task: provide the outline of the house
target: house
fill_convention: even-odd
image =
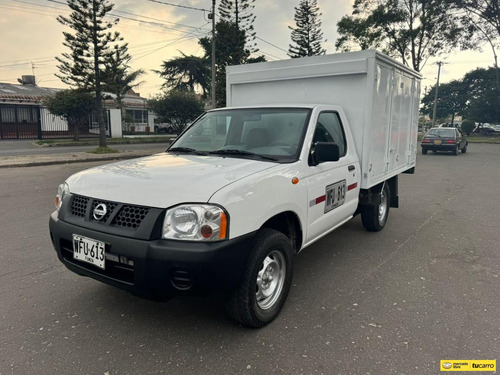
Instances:
[[[50,113],[43,105],[43,98],[53,94],[61,89],[42,87],[36,85],[35,77],[31,75],[23,75],[18,84],[4,83],[0,82],[0,139],[18,139],[69,138],[73,137],[73,131],[63,119]],[[147,100],[131,90],[123,99],[125,112],[132,121],[136,131],[146,131],[148,126],[153,127],[153,115],[147,111]],[[116,109],[115,95],[111,94],[105,94],[104,107],[109,111],[106,117],[108,128],[111,123],[112,136],[122,136],[122,124],[120,111]],[[95,114],[90,114],[87,128],[81,129],[80,137],[97,137],[99,133]]]

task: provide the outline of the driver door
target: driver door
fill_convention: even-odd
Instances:
[[[340,160],[333,162],[324,162],[314,166],[311,156],[309,162],[309,175],[307,179],[308,201],[308,228],[306,242],[314,241],[327,233],[350,218],[354,213],[357,207],[359,192],[359,181],[360,169],[355,150],[348,147],[346,136],[339,114],[334,111],[321,111],[318,116],[312,142],[310,146],[310,155],[314,152],[315,142],[332,142],[338,145]]]

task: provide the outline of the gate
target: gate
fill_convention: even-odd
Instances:
[[[0,139],[34,139],[38,137],[39,118],[38,113],[38,106],[7,104],[9,105],[2,104],[0,107]]]

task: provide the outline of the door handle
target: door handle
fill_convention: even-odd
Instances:
[[[356,168],[355,167],[354,165],[350,165],[349,167],[348,165],[348,170],[351,171],[352,171]]]

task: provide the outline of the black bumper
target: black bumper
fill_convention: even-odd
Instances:
[[[231,289],[239,282],[245,270],[247,258],[252,248],[255,233],[224,241],[207,243],[158,239],[154,240],[141,240],[98,231],[75,225],[58,219],[56,211],[51,215],[49,224],[51,239],[60,261],[70,270],[80,275],[87,276],[144,297],[155,299],[167,299],[174,295],[189,294],[204,294],[214,291]],[[105,271],[91,264],[73,259],[72,237],[73,233],[105,242],[106,260]]]
[[[421,148],[430,151],[453,151],[457,148],[457,144],[445,144],[439,145],[427,144],[423,145],[422,143]]]

